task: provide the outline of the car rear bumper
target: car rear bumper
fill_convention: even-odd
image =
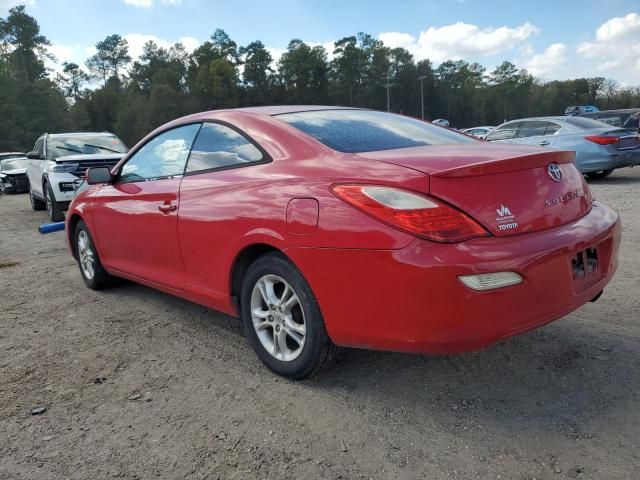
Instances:
[[[640,151],[634,151],[616,153],[607,157],[594,157],[582,160],[577,165],[579,169],[582,173],[587,173],[607,170],[611,170],[633,166],[640,165]]]
[[[616,270],[621,231],[618,215],[605,205],[596,202],[590,213],[575,222],[545,231],[499,238],[480,238],[457,244],[438,244],[417,239],[404,249],[390,251],[299,248],[287,249],[285,253],[297,264],[311,285],[322,311],[329,336],[338,345],[398,351],[440,354],[476,350],[508,337],[540,326],[562,317],[595,297],[610,281]],[[457,276],[513,270],[524,278],[523,284],[482,292],[473,291],[461,283]],[[571,261],[577,253],[593,247],[598,249],[598,270],[581,280],[575,280]]]

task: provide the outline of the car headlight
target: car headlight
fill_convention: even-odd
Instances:
[[[79,165],[78,163],[66,163],[64,164],[59,164],[52,166],[50,170],[51,172],[60,173],[68,173],[73,172],[77,170]]]

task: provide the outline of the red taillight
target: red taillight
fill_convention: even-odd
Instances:
[[[372,185],[337,185],[332,188],[333,193],[346,202],[379,220],[409,233],[432,241],[449,243],[462,241],[477,237],[490,235],[485,229],[466,214],[438,200],[396,188]]]
[[[607,145],[614,144],[619,142],[619,138],[617,137],[606,136],[592,135],[588,135],[590,136],[585,136],[585,139],[592,142],[596,143],[600,145]]]

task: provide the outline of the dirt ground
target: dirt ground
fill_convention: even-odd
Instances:
[[[238,320],[129,282],[100,294],[85,288],[73,259],[66,253],[63,232],[42,236],[36,232],[45,215],[30,209],[27,195],[0,196],[0,479],[102,479],[106,478],[229,479],[436,479],[445,478],[538,479],[636,479],[640,472],[640,170],[636,167],[591,184],[597,198],[618,209],[625,225],[619,273],[597,303],[589,304],[556,323],[473,354],[451,357],[430,357],[348,349],[336,368],[302,384],[283,380],[266,371],[247,345]],[[44,414],[32,415],[35,407],[46,407]]]

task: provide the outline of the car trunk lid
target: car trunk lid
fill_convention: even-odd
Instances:
[[[592,198],[583,177],[573,164],[574,152],[545,149],[533,147],[476,143],[452,145],[418,147],[407,149],[360,153],[359,157],[405,166],[429,175],[429,193],[435,197],[442,199],[470,215],[496,236],[504,236],[546,229],[565,224],[584,216],[591,208]]]

